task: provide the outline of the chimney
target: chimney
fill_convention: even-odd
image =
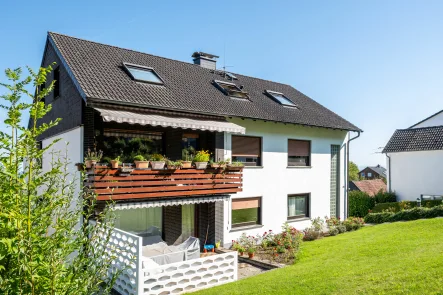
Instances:
[[[218,56],[202,52],[194,52],[192,56],[193,58],[194,64],[200,65],[202,67],[214,70],[216,70],[216,59],[220,57]]]

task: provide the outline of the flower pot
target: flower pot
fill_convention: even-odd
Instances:
[[[196,168],[197,169],[206,169],[207,167],[207,162],[195,162]]]
[[[228,170],[235,171],[240,171],[245,167],[243,166],[234,166],[228,165],[227,168]]]
[[[149,168],[149,161],[134,161],[135,164],[137,169],[145,169]]]
[[[75,164],[76,166],[78,171],[84,171],[85,167],[85,164],[83,163],[77,163]]]
[[[251,260],[254,256],[254,253],[248,253],[248,256]]]
[[[192,161],[183,161],[182,164],[182,168],[187,169],[192,168]]]
[[[244,252],[239,252],[239,255],[242,256],[243,256]]]
[[[165,163],[165,161],[150,161],[152,169],[161,170],[159,169],[164,169]]]
[[[170,170],[176,170],[181,168],[181,166],[179,165],[167,165],[167,169]]]
[[[119,165],[119,161],[115,160],[111,160],[111,168],[114,169],[118,169]]]
[[[85,165],[87,169],[91,169],[92,167],[96,165],[97,161],[98,160],[86,160],[85,163]]]
[[[221,164],[221,165],[216,163],[212,163],[211,166],[213,168],[225,168],[226,165],[225,164]]]

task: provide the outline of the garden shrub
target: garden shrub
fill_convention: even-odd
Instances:
[[[388,212],[374,213],[370,213],[363,219],[367,223],[379,223],[401,221],[407,221],[412,220],[432,218],[439,217],[443,217],[443,205],[439,205],[431,208],[421,207],[416,207],[408,210],[404,210],[399,212]]]
[[[375,198],[368,195],[367,193],[359,191],[350,191],[349,194],[349,215],[355,217],[363,217],[365,216],[374,208],[375,204]]]
[[[374,207],[371,211],[373,213],[379,213],[388,210],[388,211],[397,212],[401,211],[401,210],[413,208],[417,207],[417,202],[415,201],[404,201],[400,202],[386,203],[376,204]],[[424,207],[429,208],[437,206],[442,205],[443,203],[441,200],[429,200],[427,201],[422,201],[421,206]],[[408,208],[404,208],[406,204]]]
[[[303,240],[306,241],[311,241],[319,238],[322,234],[324,226],[324,221],[319,217],[318,217],[311,220],[312,224],[311,227],[307,228],[303,231]]]
[[[330,236],[334,236],[341,233],[346,232],[346,228],[340,220],[339,218],[333,217],[329,218],[325,217],[325,222],[327,226],[328,230]]]
[[[384,203],[397,202],[395,193],[391,192],[385,192],[381,190],[374,196],[376,204]]]
[[[364,222],[363,218],[355,217],[350,217],[344,221],[343,224],[346,228],[346,231],[350,231],[357,230],[363,226],[365,222]]]

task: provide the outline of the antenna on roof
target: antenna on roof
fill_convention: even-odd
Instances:
[[[226,71],[226,68],[231,67],[233,67],[234,66],[226,65],[226,41],[224,44],[223,67],[221,69],[217,69],[221,72],[221,74],[225,79],[227,75],[228,77],[228,78],[232,80],[236,80],[237,78],[232,74]]]

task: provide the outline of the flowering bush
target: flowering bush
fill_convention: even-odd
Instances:
[[[334,236],[341,233],[346,232],[346,228],[340,220],[340,218],[333,217],[329,218],[328,219],[326,215],[325,218],[325,222],[327,226],[328,230],[330,236]]]
[[[343,224],[346,228],[347,231],[357,230],[357,229],[361,228],[364,224],[365,223],[363,218],[355,217],[350,217],[344,221]]]
[[[306,241],[311,241],[319,238],[322,234],[324,227],[324,220],[319,217],[318,217],[311,220],[312,224],[311,227],[307,228],[303,231],[303,240]]]

